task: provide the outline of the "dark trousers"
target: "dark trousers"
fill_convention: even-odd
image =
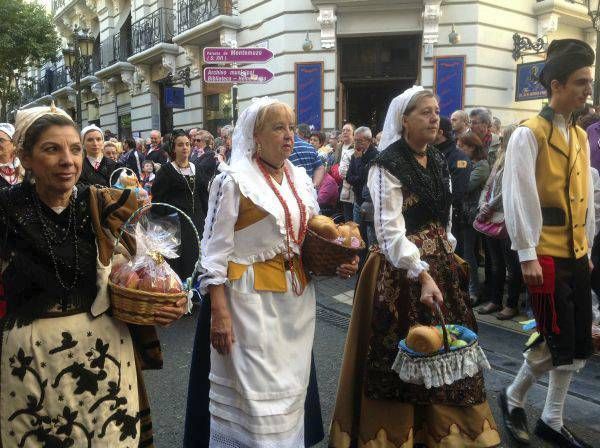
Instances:
[[[558,326],[560,331],[557,335],[547,330],[545,337],[549,349],[551,353],[554,366],[571,364],[574,359],[587,359],[592,355],[593,351],[591,332],[592,320],[592,311],[590,273],[587,255],[576,260],[572,259],[554,258],[556,275],[555,282],[555,294],[554,299]],[[546,315],[545,322],[551,322],[551,316]]]
[[[353,214],[354,204],[352,203],[346,202],[342,202],[343,213],[345,222],[352,221],[353,219]]]
[[[511,243],[509,239],[496,239],[485,236],[485,242],[490,260],[491,268],[491,284],[492,296],[489,298],[496,304],[502,307],[503,301],[504,287],[507,282],[508,296],[506,306],[510,308],[517,308],[520,293],[523,287],[523,282],[518,254],[510,249]]]

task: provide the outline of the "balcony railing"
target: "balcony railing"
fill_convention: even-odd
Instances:
[[[132,38],[131,34],[124,34],[120,32],[113,35],[113,61],[127,61],[127,58],[132,55]]]
[[[54,81],[52,90],[54,91],[67,86],[70,81],[70,77],[69,77],[67,68],[63,66],[57,69],[54,73]]]
[[[232,15],[232,0],[183,0],[179,2],[178,13],[178,33],[181,33],[209,20],[220,15]]]
[[[65,0],[52,0],[52,12],[55,13],[56,13],[57,10],[65,6]]]
[[[132,53],[136,54],[148,49],[160,43],[171,43],[174,29],[174,13],[172,9],[164,8],[159,9],[142,19],[132,24]]]

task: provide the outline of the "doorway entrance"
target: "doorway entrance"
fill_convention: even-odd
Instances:
[[[171,107],[167,107],[166,102],[165,88],[173,86],[171,82],[167,79],[162,80],[158,81],[159,85],[160,114],[160,130],[162,135],[168,134],[173,131],[173,110]]]
[[[406,89],[415,84],[418,78],[421,35],[397,35],[395,36],[378,36],[343,38],[339,40],[340,56],[340,76],[341,86],[338,123],[339,127],[349,121],[358,126],[369,126],[374,134],[382,130],[387,109],[392,99]]]

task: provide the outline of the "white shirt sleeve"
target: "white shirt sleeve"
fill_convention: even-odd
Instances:
[[[351,157],[354,151],[347,149],[346,150],[342,150],[342,153],[339,166],[339,172],[340,176],[344,179],[346,178],[347,170],[348,172]]]
[[[457,244],[457,240],[453,234],[451,233],[452,227],[452,220],[453,212],[452,205],[451,205],[449,210],[449,214],[448,223],[446,227],[447,238],[451,246],[453,252],[455,251]],[[452,182],[450,179],[450,192],[452,192]]]
[[[536,248],[538,244],[542,228],[542,220],[541,207],[535,177],[535,166],[538,153],[538,147],[536,139],[532,131],[526,127],[518,127],[511,136],[507,147],[502,187],[504,216],[506,227],[512,243],[512,249],[517,251],[521,262],[537,259]]]
[[[212,184],[209,196],[208,212],[206,217],[203,238],[201,244],[201,264],[200,287],[202,294],[207,294],[209,285],[218,285],[227,283],[228,259],[234,248],[234,227],[238,217],[240,194],[237,186],[228,174],[222,173],[216,177]]]
[[[382,252],[386,258],[394,267],[407,270],[407,278],[416,279],[424,271],[429,269],[429,265],[420,259],[419,249],[407,238],[405,222],[402,212],[403,199],[401,185],[397,178],[381,167],[373,166],[369,171],[367,183],[371,196],[374,208],[374,225],[377,238]]]
[[[595,224],[595,229],[594,236],[600,232],[600,173],[593,167],[591,167],[591,178],[593,187],[594,199]]]

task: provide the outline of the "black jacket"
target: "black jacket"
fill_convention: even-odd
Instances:
[[[110,186],[110,177],[114,171],[118,167],[117,163],[110,159],[103,157],[97,170],[92,165],[87,157],[84,157],[82,172],[78,183],[85,185],[99,185],[107,187]]]
[[[450,139],[435,146],[444,156],[447,162],[452,181],[453,203],[453,208],[457,211],[463,208],[464,198],[467,190],[470,174],[470,166],[469,159],[456,145],[454,140]]]
[[[120,160],[120,166],[130,169],[134,172],[139,180],[141,177],[140,168],[143,168],[144,157],[145,156],[135,149],[130,152],[124,156],[124,158]]]
[[[372,144],[364,153],[361,157],[356,157],[352,155],[346,177],[347,182],[352,186],[355,197],[355,200],[358,205],[362,204],[363,200],[363,188],[367,181],[368,173],[370,166],[372,160],[377,156],[378,152]]]
[[[161,148],[157,150],[155,150],[146,155],[146,159],[162,165],[168,162],[169,158],[167,152],[163,149],[162,145]]]

